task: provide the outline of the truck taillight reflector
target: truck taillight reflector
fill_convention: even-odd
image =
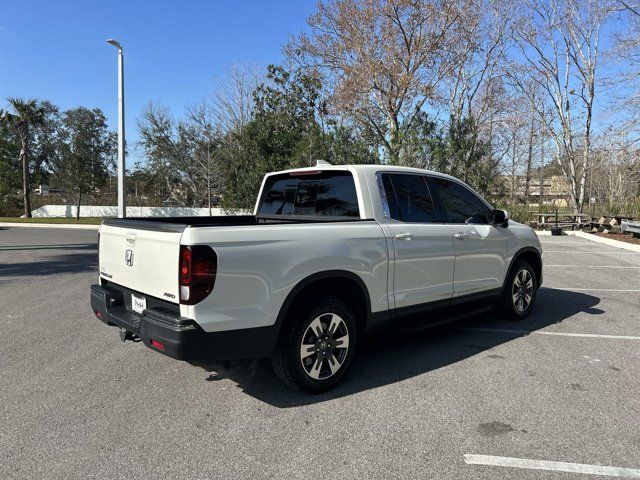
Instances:
[[[193,305],[201,301],[208,296],[214,287],[217,269],[217,256],[211,247],[204,245],[198,245],[190,246],[182,245],[180,248],[179,278],[180,294],[180,304]]]

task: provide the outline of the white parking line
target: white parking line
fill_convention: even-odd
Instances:
[[[559,288],[556,290],[566,290],[570,292],[640,292],[640,289],[626,288],[570,288]],[[548,289],[550,287],[541,287]]]
[[[542,246],[543,245],[567,245],[574,246],[578,245],[587,246],[599,247],[599,245],[595,245],[587,240],[582,241],[568,242],[564,242],[548,240],[545,240],[541,241]]]
[[[560,290],[572,291],[603,292],[640,292],[640,289],[601,289],[595,288],[597,289],[587,288],[561,288]],[[547,287],[543,287],[541,288],[545,288]]]
[[[608,466],[574,463],[550,461],[508,457],[470,454],[465,454],[464,457],[465,464],[499,466],[526,469],[542,470],[574,473],[606,476],[632,478],[640,478],[640,469],[625,468]]]
[[[607,268],[630,269],[640,269],[640,266],[610,266],[606,265],[598,266],[580,265],[561,264],[545,264],[544,267],[563,267],[586,268]]]
[[[607,251],[575,251],[553,250],[543,250],[543,253],[552,253],[575,254],[604,254],[627,255],[640,255],[640,252],[629,252]]]
[[[580,333],[558,332],[554,332],[538,330],[530,331],[526,330],[512,329],[490,328],[476,327],[453,327],[452,329],[456,330],[467,331],[488,332],[505,333],[523,335],[533,334],[557,336],[592,338],[612,339],[629,340],[640,340],[640,336],[616,335],[608,335],[596,334]]]

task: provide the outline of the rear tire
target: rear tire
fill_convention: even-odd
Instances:
[[[535,271],[530,263],[525,260],[519,260],[514,265],[505,281],[503,292],[496,305],[498,313],[505,319],[516,321],[524,319],[530,315],[536,300],[538,284]]]
[[[287,316],[277,347],[271,358],[272,365],[278,377],[287,385],[307,392],[318,393],[331,389],[344,377],[351,363],[357,343],[357,323],[354,315],[346,304],[334,297],[317,294],[304,303],[299,303]]]

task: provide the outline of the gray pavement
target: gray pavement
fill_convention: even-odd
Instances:
[[[242,478],[573,479],[598,477],[593,475],[467,464],[464,456],[470,454],[640,469],[640,255],[575,237],[542,237],[545,253],[544,287],[540,291],[534,316],[526,322],[504,322],[486,315],[437,330],[414,334],[377,335],[366,340],[349,377],[334,391],[317,397],[290,391],[275,378],[268,362],[228,362],[203,368],[175,361],[132,342],[121,343],[115,330],[94,319],[88,304],[89,286],[96,278],[96,232],[58,229],[1,228],[0,237],[0,467],[5,479],[179,478],[184,479]]]

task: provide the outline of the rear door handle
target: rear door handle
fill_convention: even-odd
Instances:
[[[457,233],[452,236],[457,239],[464,239],[468,238],[469,235],[465,233]]]
[[[401,240],[412,240],[414,239],[414,235],[411,233],[400,233],[396,235],[395,234],[395,238]]]

